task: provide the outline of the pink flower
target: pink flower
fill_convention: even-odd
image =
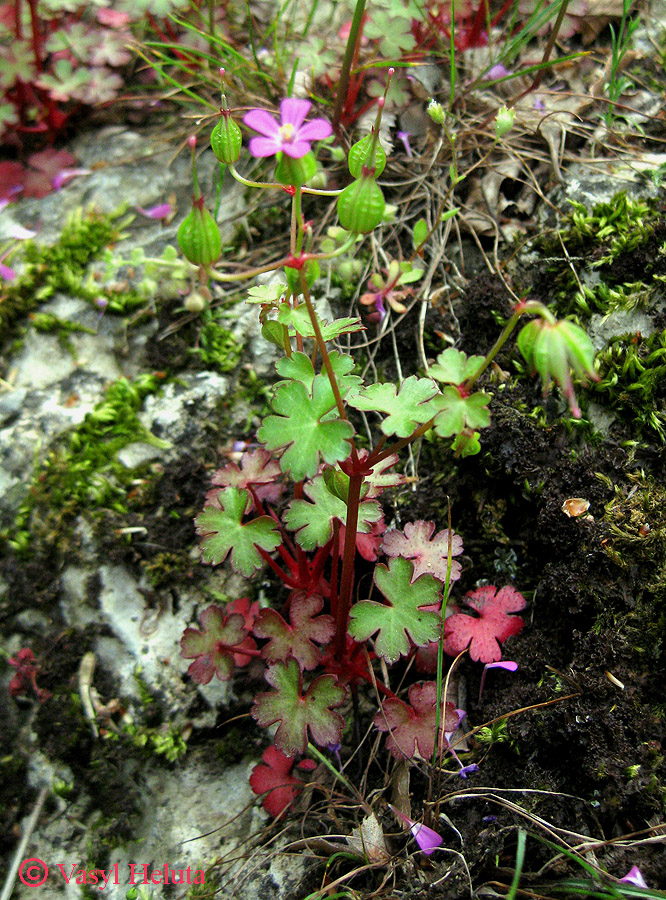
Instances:
[[[267,110],[257,109],[250,110],[243,119],[244,123],[263,137],[253,137],[249,144],[250,153],[256,157],[268,157],[282,152],[295,159],[305,156],[310,150],[310,142],[328,137],[332,132],[332,126],[324,119],[315,119],[303,125],[311,105],[307,100],[292,98],[282,100],[280,107],[280,125]]]
[[[622,882],[642,888],[647,888],[647,885],[639,868],[634,865],[624,877],[618,880]]]
[[[432,854],[435,849],[443,843],[442,837],[432,829],[420,823],[415,822],[391,804],[388,805],[396,816],[402,820],[409,828],[421,851],[428,855]]]

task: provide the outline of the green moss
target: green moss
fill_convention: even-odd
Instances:
[[[227,373],[233,371],[238,367],[243,347],[235,340],[230,331],[221,324],[223,314],[217,310],[205,310],[200,317],[200,328],[196,347],[192,348],[191,352],[196,355],[207,365],[222,373]]]
[[[596,396],[630,426],[633,443],[655,436],[664,444],[666,437],[666,406],[664,398],[664,386],[666,382],[666,330],[644,338],[640,333],[628,334],[612,338],[607,347],[597,355],[597,366],[601,381],[591,389]]]
[[[45,246],[29,240],[20,248],[26,270],[14,281],[4,285],[0,305],[0,338],[5,341],[18,320],[59,292],[93,301],[99,293],[94,284],[85,282],[84,278],[88,264],[102,252],[107,246],[120,238],[122,229],[126,221],[120,219],[120,213],[102,215],[92,210],[85,211],[79,209],[69,216],[58,241],[50,246]]]
[[[52,543],[62,539],[69,524],[82,508],[109,506],[119,512],[125,511],[127,491],[136,475],[117,460],[117,452],[128,444],[140,440],[163,447],[168,445],[153,436],[140,422],[138,414],[145,397],[159,390],[162,383],[158,376],[145,374],[132,381],[122,378],[110,385],[104,400],[88,413],[81,424],[61,439],[36,468],[28,495],[20,508],[11,533],[4,535],[13,549],[20,552],[29,550],[35,538]]]

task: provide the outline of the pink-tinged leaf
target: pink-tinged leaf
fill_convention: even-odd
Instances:
[[[365,496],[366,499],[375,499],[386,489],[396,487],[401,485],[407,483],[408,479],[405,475],[395,472],[388,472],[399,460],[398,453],[393,453],[372,467],[370,475],[366,476],[364,484],[369,487]],[[369,455],[367,450],[363,450],[359,452],[359,459],[363,460]]]
[[[181,656],[187,659],[195,659],[188,669],[188,673],[197,683],[208,684],[215,674],[223,682],[231,679],[234,669],[234,654],[247,639],[248,634],[245,628],[243,616],[239,614],[226,615],[222,607],[212,606],[202,612],[200,619],[202,630],[188,627],[181,638]]]
[[[7,200],[13,200],[20,191],[22,191],[26,173],[25,169],[21,163],[10,161],[2,161],[0,164],[0,199]]]
[[[512,586],[507,586],[499,590],[493,586],[484,586],[466,595],[464,601],[469,607],[479,613],[478,617],[469,616],[459,611],[446,618],[444,625],[444,650],[448,655],[456,656],[469,646],[470,657],[475,661],[486,663],[496,662],[502,658],[500,645],[510,637],[519,634],[524,626],[524,620],[517,616],[509,615],[525,608],[526,602],[523,596]]]
[[[250,787],[255,794],[266,794],[262,801],[263,808],[272,816],[276,818],[293,805],[297,795],[302,789],[302,785],[292,773],[294,759],[286,756],[272,744],[262,755],[263,763],[255,766],[249,779]]]
[[[334,709],[342,705],[346,697],[346,690],[332,675],[323,675],[314,679],[303,695],[301,670],[294,658],[285,663],[276,663],[267,670],[266,679],[275,690],[257,696],[251,714],[261,727],[267,727],[279,722],[275,737],[275,745],[289,757],[305,753],[308,742],[308,732],[315,743],[321,747],[340,742],[345,720]]]
[[[382,710],[374,717],[374,725],[378,730],[389,733],[386,742],[386,749],[395,757],[399,759],[419,757],[428,760],[432,757],[435,745],[435,734],[437,686],[435,681],[410,686],[408,694],[409,704],[397,698],[389,698],[384,701]],[[445,751],[449,744],[444,734],[455,731],[458,726],[459,718],[453,703],[447,701],[445,711],[442,703],[438,745]]]
[[[25,240],[33,238],[37,235],[37,231],[29,229],[17,224],[13,224],[7,230],[7,237],[9,237],[18,240]]]
[[[53,191],[53,181],[63,169],[73,168],[77,160],[65,150],[57,151],[49,147],[46,150],[34,153],[27,159],[29,167],[26,171],[24,186],[24,196],[40,198],[47,195]]]
[[[114,28],[125,28],[130,22],[130,17],[128,13],[105,8],[101,8],[96,12],[97,20],[103,25]]]
[[[405,558],[414,560],[413,581],[421,575],[430,574],[442,582],[446,580],[448,562],[449,534],[448,530],[442,530],[433,537],[435,522],[419,520],[405,525],[404,532],[393,530],[385,534],[382,549],[388,556]],[[451,531],[451,557],[459,556],[463,551],[462,538]],[[461,572],[461,564],[452,559],[450,575],[450,581],[459,580]]]
[[[290,624],[287,624],[279,613],[271,609],[262,609],[254,626],[254,633],[256,637],[270,640],[262,649],[262,656],[270,663],[285,662],[291,657],[297,660],[303,670],[312,670],[320,663],[321,653],[315,644],[328,644],[335,634],[335,624],[331,615],[318,615],[323,607],[323,599],[318,596],[305,596],[294,592],[290,605]]]
[[[229,463],[213,475],[212,484],[224,487],[232,485],[240,489],[247,489],[251,486],[260,501],[275,504],[279,501],[284,487],[279,480],[282,474],[279,463],[272,456],[269,452],[262,448],[244,452],[240,460],[240,467],[233,462]],[[251,497],[248,502],[252,503]]]
[[[384,532],[386,527],[383,515],[377,522],[373,522],[368,533],[357,532],[356,541],[356,548],[361,557],[367,561],[375,562],[378,558]],[[346,532],[345,526],[341,525],[339,529],[339,553],[343,555]]]

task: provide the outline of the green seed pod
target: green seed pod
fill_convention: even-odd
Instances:
[[[570,321],[559,321],[557,328],[565,343],[570,364],[577,376],[582,379],[588,378],[597,381],[599,377],[594,368],[595,351],[591,340],[583,328]]]
[[[242,134],[239,126],[231,117],[228,110],[223,109],[221,117],[212,132],[210,141],[214,154],[220,162],[229,165],[235,164],[240,157],[242,145]]]
[[[288,186],[302,186],[315,175],[317,168],[316,160],[312,152],[308,152],[303,157],[295,159],[283,153],[278,154],[279,159],[275,173],[276,180],[282,184]]]
[[[374,178],[369,176],[362,176],[345,188],[338,198],[337,203],[338,218],[342,227],[353,233],[360,234],[368,233],[374,230],[381,221],[385,206],[384,197]]]
[[[373,134],[369,134],[353,145],[349,152],[348,163],[349,171],[354,178],[358,178],[362,173],[363,165],[370,169],[374,166],[374,173],[375,177],[379,177],[385,168],[386,162],[386,153],[377,140],[374,157],[374,162],[367,159],[373,137]]]
[[[213,217],[203,205],[203,197],[193,202],[193,208],[180,225],[177,234],[177,239],[180,249],[188,260],[193,264],[207,266],[217,261],[221,254],[222,244],[219,228]]]
[[[531,370],[534,371],[533,350],[536,339],[542,327],[542,320],[538,319],[534,319],[526,324],[521,331],[516,342],[521,353]]]
[[[285,273],[289,289],[296,296],[302,293],[299,270],[293,267],[285,266]],[[320,274],[320,267],[317,260],[312,259],[306,261],[303,268],[307,285],[310,289]]]

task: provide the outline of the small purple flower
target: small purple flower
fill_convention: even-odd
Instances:
[[[136,207],[137,211],[142,215],[149,218],[158,220],[160,219],[164,219],[171,215],[172,211],[172,206],[169,202],[163,204],[157,205],[147,209],[140,206]]]
[[[268,111],[260,109],[251,109],[242,120],[249,127],[263,136],[250,139],[249,147],[250,153],[255,157],[269,157],[281,152],[294,159],[303,158],[310,150],[310,142],[317,140],[321,140],[332,134],[332,128],[329,122],[321,118],[303,124],[311,106],[310,101],[294,98],[283,99],[280,105],[280,125]]]
[[[414,838],[422,851],[427,855],[431,855],[435,849],[443,844],[443,839],[437,832],[421,823],[415,822],[391,804],[389,804],[390,810],[408,826]]]
[[[513,74],[510,70],[508,70],[501,64],[495,64],[483,77],[482,81],[493,81],[508,77]]]
[[[641,888],[647,888],[647,885],[638,866],[634,865],[624,877],[618,880],[622,882],[634,885]]]
[[[398,131],[396,134],[397,138],[401,141],[405,149],[406,154],[408,158],[413,158],[413,152],[409,140],[411,133],[403,131]]]
[[[1,278],[7,281],[12,281],[16,279],[17,273],[12,269],[1,262],[1,259],[4,259],[4,256],[0,258],[0,278]]]
[[[478,702],[480,705],[484,687],[487,671],[494,668],[501,668],[513,672],[517,671],[518,667],[518,663],[514,661],[499,661],[497,662],[485,664],[480,683]]]
[[[85,168],[64,168],[57,173],[53,178],[51,183],[54,191],[58,191],[74,177],[82,176],[92,174],[92,170]]]

